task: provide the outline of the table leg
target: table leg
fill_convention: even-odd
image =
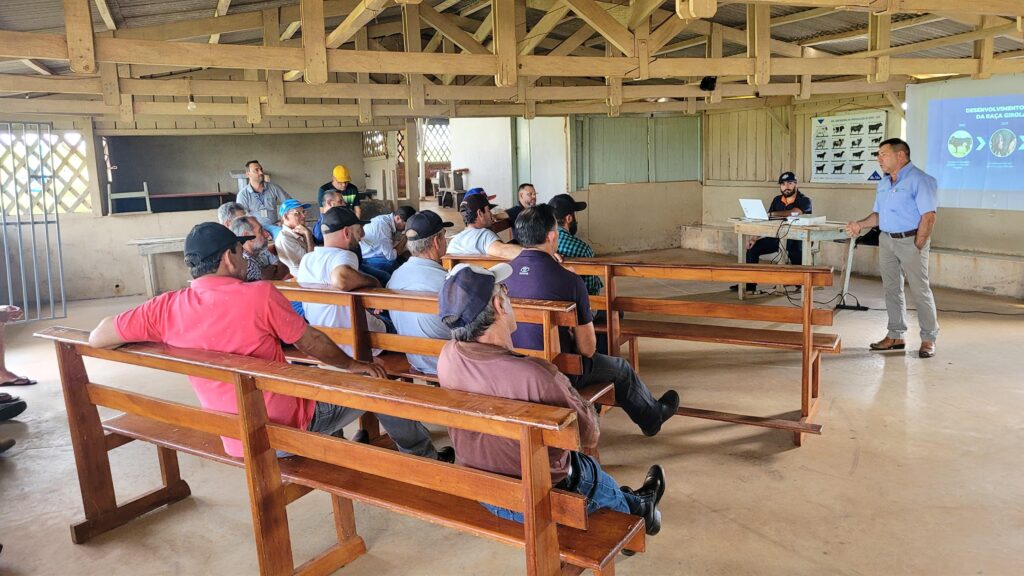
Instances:
[[[737,232],[737,252],[738,264],[745,264],[745,235],[741,232]],[[738,282],[738,289],[737,291],[739,300],[744,300],[745,296],[745,282]]]
[[[813,244],[810,239],[810,235],[806,234],[801,240],[803,247],[801,258],[801,265],[806,266],[813,265]]]
[[[147,289],[147,296],[151,298],[156,296],[158,293],[158,284],[155,258],[155,254],[147,254],[144,266],[144,273]]]
[[[851,277],[853,255],[856,243],[856,238],[849,238],[849,243],[848,252],[844,274],[842,293],[840,301],[841,303],[845,303],[845,298],[849,291],[850,275]]]

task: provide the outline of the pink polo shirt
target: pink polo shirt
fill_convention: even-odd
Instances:
[[[190,287],[160,295],[131,310],[119,314],[115,320],[115,326],[122,340],[129,342],[157,342],[179,347],[222,352],[284,362],[281,341],[291,344],[300,339],[308,325],[294,311],[289,301],[269,282],[246,282],[230,277],[209,275],[194,280]],[[306,430],[313,416],[315,401],[264,392],[269,421]],[[190,381],[202,407],[222,412],[238,414],[234,384],[189,376]],[[242,457],[243,449],[240,440],[222,437],[225,451],[231,456]]]

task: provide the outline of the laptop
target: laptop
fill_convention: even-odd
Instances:
[[[783,218],[770,218],[761,200],[759,199],[739,199],[739,202],[744,213],[744,217],[749,220],[756,221],[765,221],[770,220],[781,219]]]

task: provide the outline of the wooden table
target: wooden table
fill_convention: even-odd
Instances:
[[[184,252],[184,237],[156,237],[129,240],[128,244],[137,246],[140,255],[145,257],[143,268],[147,290],[147,296],[151,298],[158,294],[158,279],[155,258],[155,254],[167,253]]]
[[[811,243],[823,241],[847,241],[849,245],[843,275],[842,297],[845,297],[848,291],[855,241],[848,236],[845,230],[846,222],[827,222],[810,225],[793,225],[785,220],[753,221],[741,219],[732,220],[737,237],[738,263],[745,263],[746,242],[745,236],[750,235],[764,237],[777,237],[781,240],[797,240],[803,242],[802,259],[800,265],[809,266],[814,264],[814,254]],[[745,296],[745,283],[740,283],[738,287],[739,300],[743,300]]]

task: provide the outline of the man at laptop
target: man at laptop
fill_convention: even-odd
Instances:
[[[768,210],[768,218],[778,219],[812,213],[811,199],[800,192],[797,185],[797,179],[794,173],[787,171],[780,175],[778,181],[781,194],[774,198]],[[774,253],[779,251],[780,239],[773,237],[751,238],[747,240],[746,251],[746,263],[752,264],[757,263],[762,255]],[[802,262],[802,242],[798,240],[786,240],[786,250],[791,264],[798,265]],[[756,283],[747,283],[746,291],[751,293],[756,292]],[[738,290],[738,285],[734,285],[729,288],[734,291]]]

